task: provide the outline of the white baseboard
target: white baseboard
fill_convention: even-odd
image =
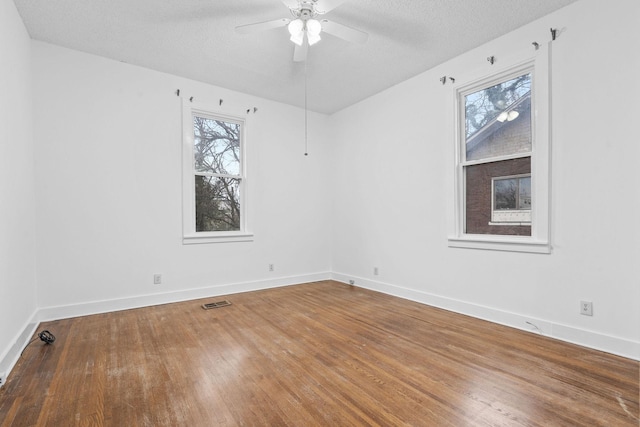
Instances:
[[[38,326],[38,324],[35,320],[37,314],[37,310],[24,325],[20,332],[15,337],[12,344],[0,358],[0,387],[2,387],[5,383],[9,374],[19,359],[25,347],[36,330]]]
[[[330,271],[296,276],[283,277],[266,280],[253,281],[189,289],[163,293],[144,295],[117,299],[98,301],[69,305],[40,308],[37,312],[37,321],[40,322],[124,310],[198,299],[251,291],[285,286],[324,280],[328,280],[332,277]]]
[[[429,293],[354,276],[334,272],[331,279],[345,283],[354,280],[356,286],[403,298],[439,308],[526,331],[543,335],[560,340],[640,361],[640,342],[633,341],[561,324],[554,323],[546,320],[529,317],[518,314],[440,296]]]

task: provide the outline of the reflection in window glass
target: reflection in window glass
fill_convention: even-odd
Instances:
[[[469,94],[464,97],[465,114],[465,136],[466,160],[475,160],[527,152],[531,152],[531,72],[495,85]]]
[[[503,180],[496,180],[494,185],[495,201],[494,210],[503,210],[516,209],[517,197],[518,193],[517,188],[517,179],[505,179]]]
[[[520,178],[494,179],[494,210],[531,210],[531,177],[522,177]]]
[[[518,209],[531,209],[531,177],[526,177],[519,180],[519,194],[518,201],[519,199]]]

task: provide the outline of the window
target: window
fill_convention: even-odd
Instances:
[[[251,234],[247,232],[246,209],[246,184],[244,151],[246,122],[242,118],[224,115],[202,105],[185,101],[183,105],[183,212],[184,243],[201,243],[251,240]]]
[[[532,141],[531,124],[531,91],[532,73],[528,70],[515,76],[510,76],[495,84],[480,89],[472,88],[469,93],[464,92],[460,94],[461,100],[464,104],[464,155],[461,163],[466,189],[466,204],[464,229],[467,234],[510,235],[531,235],[531,222],[503,220],[516,217],[495,206],[497,196],[508,197],[506,185],[515,181],[495,179],[499,177],[514,174],[528,174],[530,181]]]
[[[524,225],[530,225],[531,219],[531,177],[528,175],[517,177],[502,177],[493,179],[492,212],[491,220],[493,225],[503,224]]]
[[[455,230],[449,238],[449,246],[549,253],[549,205],[548,68],[547,57],[543,54],[538,58],[528,59],[502,69],[487,77],[475,80],[455,90],[457,116],[456,120],[455,205]]]

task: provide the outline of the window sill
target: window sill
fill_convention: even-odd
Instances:
[[[531,226],[531,222],[489,222],[488,225],[497,226]]]
[[[199,233],[201,234],[185,235],[183,237],[183,245],[200,244],[223,243],[236,242],[250,242],[254,240],[254,237],[252,233],[227,233],[221,234],[215,233]]]
[[[500,251],[521,252],[530,253],[547,254],[551,254],[551,246],[549,242],[543,241],[536,241],[529,237],[519,237],[515,236],[507,238],[504,236],[482,235],[467,235],[460,237],[448,237],[448,247],[475,249],[494,250]]]

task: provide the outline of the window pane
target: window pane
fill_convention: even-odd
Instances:
[[[195,172],[211,173],[229,175],[240,175],[240,125],[236,123],[232,123],[203,117],[193,116],[194,136],[194,152]]]
[[[195,175],[196,232],[217,231],[229,231],[240,230],[240,179],[219,177],[203,176]]]
[[[465,96],[465,136],[466,160],[476,160],[531,151],[531,74],[529,73],[510,80]]]
[[[523,209],[531,210],[530,177],[517,177],[517,175],[527,175],[531,173],[531,157],[526,157],[500,161],[472,165],[464,167],[465,181],[465,233],[472,234],[515,235],[531,236],[531,224],[523,224],[530,221],[530,215],[521,215],[518,206],[527,206]],[[521,225],[511,224],[497,224],[495,223],[518,222]]]
[[[517,208],[518,186],[518,179],[504,179],[494,181],[495,203],[495,210],[513,210]]]
[[[518,209],[527,210],[531,209],[531,177],[519,178],[519,196],[518,201],[519,199]]]

